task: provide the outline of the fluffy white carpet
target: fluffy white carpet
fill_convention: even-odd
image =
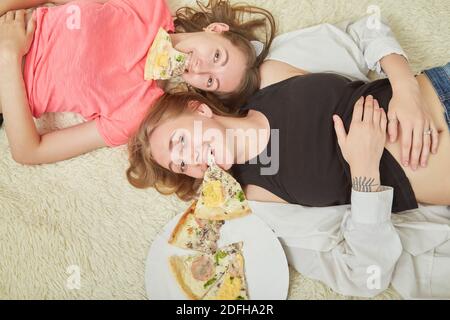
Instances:
[[[100,150],[78,158],[53,165],[30,167],[18,165],[12,160],[4,130],[0,129],[0,299],[144,299],[144,262],[151,242],[164,225],[187,205],[172,197],[164,197],[151,190],[143,191],[135,190],[128,185],[124,173],[127,166],[127,156],[124,148]],[[450,62],[450,2],[446,0],[379,0],[286,0],[266,1],[248,1],[258,4],[271,10],[279,20],[280,33],[325,22],[334,22],[362,17],[370,4],[379,5],[409,56],[415,71]],[[307,279],[292,270],[289,299],[353,299],[335,293],[321,283]],[[65,126],[79,121],[78,117],[68,114],[48,116],[38,122],[42,130]],[[81,288],[72,290],[67,287],[68,269],[72,265],[79,265],[81,272]],[[393,290],[388,290],[377,298],[383,299],[400,298]],[[168,0],[172,9],[194,1]]]

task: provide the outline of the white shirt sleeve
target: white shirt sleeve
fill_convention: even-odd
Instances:
[[[335,264],[335,268],[323,269],[323,277],[329,281],[332,287],[341,288],[344,294],[357,294],[363,296],[375,296],[388,288],[397,262],[402,253],[402,244],[391,220],[391,212],[393,197],[393,188],[377,193],[365,193],[352,191],[352,203],[343,220],[342,229],[345,241],[328,253],[319,255],[323,259]]]
[[[351,36],[360,49],[363,53],[366,62],[369,69],[376,72],[380,75],[386,76],[385,75],[381,67],[380,60],[384,57],[391,54],[398,54],[404,56],[408,61],[408,57],[396,39],[390,27],[384,19],[377,21],[373,16],[367,16],[353,23],[347,22],[343,22],[337,25],[336,26]]]
[[[393,188],[386,188],[383,192],[371,193],[352,192],[352,205],[345,213],[338,233],[342,234],[342,240],[330,250],[326,251],[309,250],[301,246],[296,247],[291,245],[284,246],[289,261],[297,270],[306,276],[319,280],[341,294],[368,297],[372,297],[384,291],[389,287],[396,264],[402,253],[402,245],[398,234],[391,220],[391,211],[393,196]],[[324,233],[324,229],[315,231]],[[301,239],[302,235],[298,235]]]

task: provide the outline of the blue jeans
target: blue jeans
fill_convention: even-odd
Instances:
[[[440,100],[444,106],[446,120],[450,131],[450,62],[445,65],[445,66],[433,68],[429,70],[424,71],[424,72],[430,80]]]

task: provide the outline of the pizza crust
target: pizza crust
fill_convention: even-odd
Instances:
[[[197,202],[195,200],[192,204],[186,211],[180,219],[178,223],[172,232],[172,233],[168,242],[171,244],[175,245],[177,243],[178,237],[181,233],[181,231],[183,228],[189,217],[189,215],[193,213],[196,207]]]
[[[180,286],[182,290],[190,300],[198,300],[202,298],[196,295],[195,295],[186,282],[183,276],[183,272],[188,272],[184,270],[184,265],[183,261],[180,257],[174,256],[173,256],[169,258],[169,262],[171,270],[177,282]]]

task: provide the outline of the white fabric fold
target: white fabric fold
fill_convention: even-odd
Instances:
[[[386,187],[384,191],[373,193],[352,192],[352,205],[321,208],[312,208],[289,204],[250,202],[253,211],[272,228],[282,244],[290,264],[298,271],[308,277],[322,281],[337,292],[347,295],[372,297],[387,289],[390,284],[405,298],[450,298],[450,207],[422,206],[418,209],[395,215],[391,214],[393,194],[392,188]]]

